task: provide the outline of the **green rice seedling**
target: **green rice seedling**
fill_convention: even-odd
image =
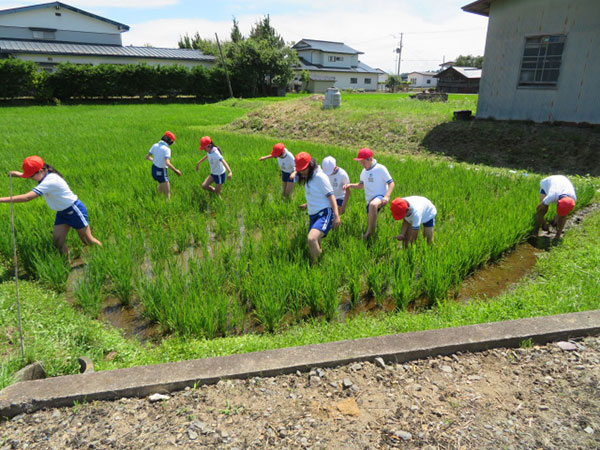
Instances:
[[[33,261],[34,269],[41,281],[52,289],[58,292],[64,292],[66,287],[67,280],[70,272],[70,267],[68,262],[65,257],[54,251],[50,251],[47,253],[41,254],[37,254]]]

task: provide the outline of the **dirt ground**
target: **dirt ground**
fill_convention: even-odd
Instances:
[[[331,369],[319,369],[304,373],[246,380],[222,380],[217,385],[203,386],[170,394],[168,399],[152,403],[148,398],[91,403],[21,415],[0,424],[0,449],[221,449],[371,449],[376,448],[481,449],[600,449],[600,337],[591,337],[572,343],[573,350],[564,350],[558,344],[512,349],[498,349],[472,354],[459,354],[399,364],[358,363]]]

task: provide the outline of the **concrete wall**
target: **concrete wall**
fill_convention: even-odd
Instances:
[[[583,122],[600,124],[600,0],[496,0],[491,5],[484,62],[476,117],[517,120]],[[566,34],[566,39],[557,87],[518,86],[521,63],[526,37],[547,34]]]

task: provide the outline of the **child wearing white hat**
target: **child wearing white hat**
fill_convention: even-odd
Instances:
[[[324,172],[328,177],[333,188],[340,215],[344,213],[350,196],[350,190],[344,191],[343,186],[350,182],[347,172],[342,168],[337,166],[336,159],[332,156],[326,156],[322,162],[322,168]]]

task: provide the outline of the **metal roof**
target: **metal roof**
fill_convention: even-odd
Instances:
[[[457,72],[464,77],[470,79],[477,79],[481,78],[482,70],[474,67],[464,67],[452,66],[435,75],[436,79],[437,78],[449,71],[453,70]]]
[[[298,70],[318,71],[335,72],[365,73],[386,73],[378,69],[374,69],[367,65],[359,61],[358,66],[354,66],[350,68],[332,67],[325,66],[318,64],[314,64],[310,63],[303,58],[299,58],[300,64],[295,67]]]
[[[493,0],[478,0],[460,8],[465,11],[489,17],[490,6]]]
[[[433,76],[437,74],[437,72],[423,72],[416,71],[408,73],[408,75],[415,74],[419,74],[425,76]]]
[[[210,55],[206,55],[199,50],[125,46],[60,43],[55,42],[25,41],[0,39],[0,53],[54,54],[59,55],[97,56],[114,57],[130,57],[164,59],[192,60],[199,61],[216,61],[215,57]]]
[[[123,31],[127,31],[131,28],[129,26],[94,14],[69,5],[65,4],[61,2],[52,2],[50,3],[46,3],[22,7],[12,8],[8,9],[0,10],[0,15],[16,13],[29,10],[41,9],[50,7],[54,7],[57,9],[64,8],[90,17],[98,20],[103,21],[116,26],[119,30]]]
[[[340,42],[328,41],[317,40],[309,39],[302,39],[291,48],[298,50],[317,50],[325,52],[337,53],[350,54],[363,54],[363,52],[358,51]]]

